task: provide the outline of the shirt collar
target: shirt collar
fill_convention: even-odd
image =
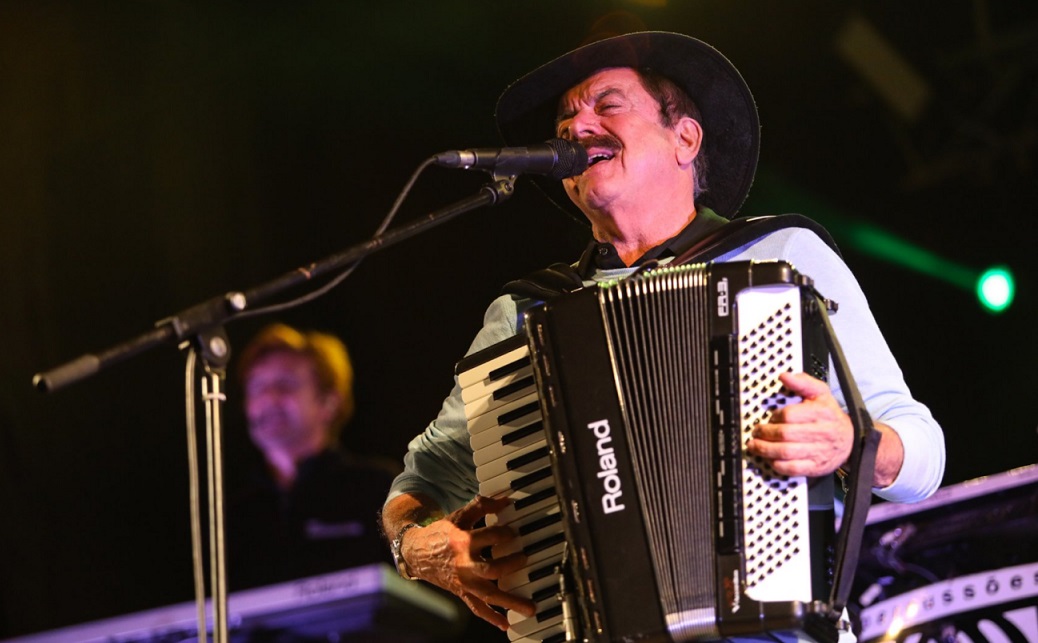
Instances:
[[[679,256],[701,239],[729,221],[707,208],[700,208],[691,222],[675,236],[649,250],[633,263],[632,267],[641,265],[651,260]],[[592,239],[579,260],[577,270],[583,279],[590,279],[596,270],[608,270],[628,267],[621,260],[615,247],[609,243],[601,243]]]

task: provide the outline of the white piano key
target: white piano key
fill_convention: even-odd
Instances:
[[[517,586],[508,589],[509,593],[531,599],[536,594],[543,591],[548,592],[559,589],[559,579],[558,574],[553,573],[545,576]],[[545,565],[552,565],[559,564],[545,561]]]
[[[534,514],[523,524],[518,526],[513,523],[512,528],[520,533],[519,537],[509,542],[497,545],[492,548],[492,556],[496,559],[521,551],[540,547],[546,539],[564,536],[558,506]]]
[[[529,346],[523,345],[498,357],[483,363],[469,370],[458,374],[458,383],[464,389],[483,381],[488,381],[492,372],[502,367],[522,360],[529,363]]]
[[[552,596],[536,604],[537,615],[532,618],[511,610],[507,614],[510,626],[508,632],[509,640],[512,641],[538,634],[551,627],[563,623],[563,617],[562,605],[558,596]]]
[[[528,365],[493,382],[481,382],[467,388],[462,389],[462,400],[465,405],[466,417],[473,417],[485,413],[519,395],[524,391],[535,390],[532,365]],[[517,389],[506,394],[501,391],[509,387]],[[526,385],[520,385],[521,382],[526,382]]]
[[[549,523],[560,524],[558,517],[560,513],[560,507],[557,502],[535,511],[527,513],[507,525],[521,535],[527,535],[535,529],[543,529],[542,525]]]
[[[526,446],[504,457],[498,458],[476,467],[476,479],[482,482],[492,479],[509,471],[517,471],[528,472],[532,471],[534,466],[539,468],[539,464],[535,465],[533,461],[520,463],[519,460],[541,449],[547,450],[547,444],[538,444],[534,443]],[[539,456],[536,461],[540,462],[541,458]]]
[[[540,414],[536,413],[525,417],[509,427],[505,436],[489,431],[470,437],[470,445],[473,451],[474,462],[477,467],[502,457],[507,457],[512,455],[532,444],[537,444],[545,441],[542,421],[540,421]]]
[[[498,580],[498,587],[504,591],[511,591],[530,584],[542,581],[546,578],[550,578],[555,583],[559,582],[557,568],[561,564],[566,544],[560,544],[536,554],[528,559],[525,567],[503,577]]]
[[[474,437],[481,433],[499,426],[504,427],[515,425],[515,420],[501,420],[509,414],[517,411],[523,413],[517,419],[524,419],[533,413],[540,417],[540,410],[537,392],[534,390],[519,398],[498,407],[491,412],[470,418],[468,422],[468,432]],[[522,412],[523,407],[529,407],[528,411]]]
[[[557,493],[551,492],[546,488],[536,492],[528,493],[524,490],[517,491],[512,496],[513,503],[496,514],[487,515],[487,524],[509,525],[532,513],[551,506],[558,506],[559,500]]]
[[[558,636],[558,641],[564,641],[566,623],[561,621],[535,633],[532,636],[510,639],[511,643],[542,643],[546,641],[552,640],[552,637]]]
[[[503,494],[508,495],[514,491],[529,488],[543,480],[547,479],[550,484],[554,484],[549,458],[545,456],[533,462],[485,481],[479,482],[479,491],[481,495],[495,497]]]

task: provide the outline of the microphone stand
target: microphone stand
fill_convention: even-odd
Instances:
[[[187,351],[186,399],[192,527],[192,554],[195,567],[195,588],[198,607],[198,641],[206,643],[206,625],[202,568],[199,492],[193,377],[196,361],[200,356],[204,369],[201,382],[206,414],[210,565],[214,643],[228,643],[227,594],[223,507],[222,437],[221,410],[226,398],[222,387],[230,357],[230,345],[223,326],[279,293],[323,275],[355,265],[370,255],[482,206],[499,204],[512,195],[517,175],[494,170],[492,183],[484,186],[474,195],[432,212],[412,223],[385,232],[362,243],[244,291],[235,291],[211,298],[156,323],[155,328],[100,352],[85,354],[53,369],[33,375],[33,384],[40,391],[50,393],[87,378],[117,363],[162,344],[176,342]]]
[[[500,177],[496,175],[494,183],[483,186],[476,194],[435,211],[412,223],[384,233],[329,257],[296,269],[270,281],[245,291],[233,291],[207,300],[156,323],[155,328],[126,341],[94,354],[85,354],[53,369],[33,375],[33,385],[42,392],[52,392],[93,375],[103,369],[162,344],[187,340],[200,332],[234,319],[248,308],[267,301],[275,295],[312,279],[357,263],[372,254],[448,221],[459,215],[483,206],[499,204],[514,194],[515,175]]]
[[[224,528],[223,495],[221,404],[227,399],[221,391],[230,357],[229,341],[222,325],[200,332],[192,341],[181,344],[188,352],[186,369],[185,394],[189,473],[192,556],[197,614],[197,641],[206,643],[206,625],[205,592],[201,537],[201,511],[198,474],[194,376],[197,358],[201,354],[204,370],[200,384],[205,407],[206,423],[207,479],[210,534],[210,584],[212,596],[213,626],[213,643],[228,643],[227,586]]]

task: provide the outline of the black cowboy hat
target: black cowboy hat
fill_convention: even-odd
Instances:
[[[697,104],[701,112],[705,151],[709,169],[707,188],[696,201],[727,218],[734,218],[750,189],[758,160],[760,131],[756,106],[746,83],[731,62],[710,45],[686,35],[667,32],[637,32],[605,39],[580,47],[540,67],[516,81],[504,90],[497,103],[496,118],[499,130],[507,145],[526,145],[552,137],[559,99],[569,89],[599,70],[612,67],[648,68],[676,82]],[[566,195],[560,181],[537,177],[535,181],[554,203],[581,221],[587,220]]]

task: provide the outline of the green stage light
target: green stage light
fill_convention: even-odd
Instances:
[[[995,266],[981,274],[976,283],[976,293],[982,305],[991,312],[999,313],[1009,307],[1014,297],[1015,291],[1015,282],[1010,270],[1004,266]]]
[[[1012,304],[1015,291],[1015,281],[1008,267],[997,266],[983,272],[903,239],[867,220],[842,213],[839,208],[811,193],[798,188],[794,183],[766,168],[759,168],[752,196],[775,212],[792,211],[787,204],[794,204],[795,208],[806,213],[827,228],[837,242],[879,259],[951,284],[967,292],[973,291],[984,308],[993,313],[1001,313]]]

